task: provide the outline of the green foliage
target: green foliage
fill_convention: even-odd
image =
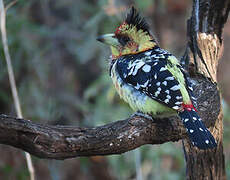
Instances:
[[[0,174],[2,174],[3,172],[4,176],[5,177],[1,177],[1,179],[8,180],[13,179],[11,178],[15,176],[17,180],[25,180],[29,178],[29,174],[27,169],[22,166],[20,166],[22,167],[18,169],[14,169],[11,165],[7,164],[5,165],[1,168],[0,169]]]

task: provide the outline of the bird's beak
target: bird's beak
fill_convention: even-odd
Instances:
[[[115,36],[115,34],[107,34],[97,37],[97,40],[108,45],[115,46],[116,47],[120,45],[119,41],[118,40]]]

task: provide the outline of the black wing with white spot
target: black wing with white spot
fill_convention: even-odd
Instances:
[[[133,55],[127,56],[120,58],[117,62],[117,71],[124,82],[132,86],[139,91],[144,93],[155,100],[168,106],[174,109],[179,109],[183,101],[179,83],[173,76],[171,72],[166,67],[167,63],[166,58],[172,54],[166,53],[162,53],[150,51],[146,52],[135,56],[135,60]]]

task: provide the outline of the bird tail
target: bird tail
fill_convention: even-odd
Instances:
[[[190,139],[193,145],[198,147],[200,149],[205,149],[214,148],[217,146],[216,142],[214,138],[210,132],[206,127],[199,116],[195,110],[196,109],[189,110],[185,109],[183,112],[179,112],[178,114],[181,118],[186,129]]]

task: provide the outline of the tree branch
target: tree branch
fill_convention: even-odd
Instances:
[[[151,120],[136,115],[124,120],[118,121],[102,126],[90,128],[84,128],[69,126],[56,126],[37,124],[30,121],[4,115],[0,115],[0,143],[10,145],[19,148],[28,152],[35,156],[42,158],[63,159],[81,156],[103,155],[120,154],[132,150],[145,144],[160,144],[171,141],[177,141],[187,136],[184,128],[180,120],[176,117],[165,119],[155,119]],[[220,111],[220,98],[218,94],[217,87],[208,81],[207,79],[200,78],[194,85],[194,91],[197,95],[200,112],[200,116],[205,120],[208,126],[214,123]]]

